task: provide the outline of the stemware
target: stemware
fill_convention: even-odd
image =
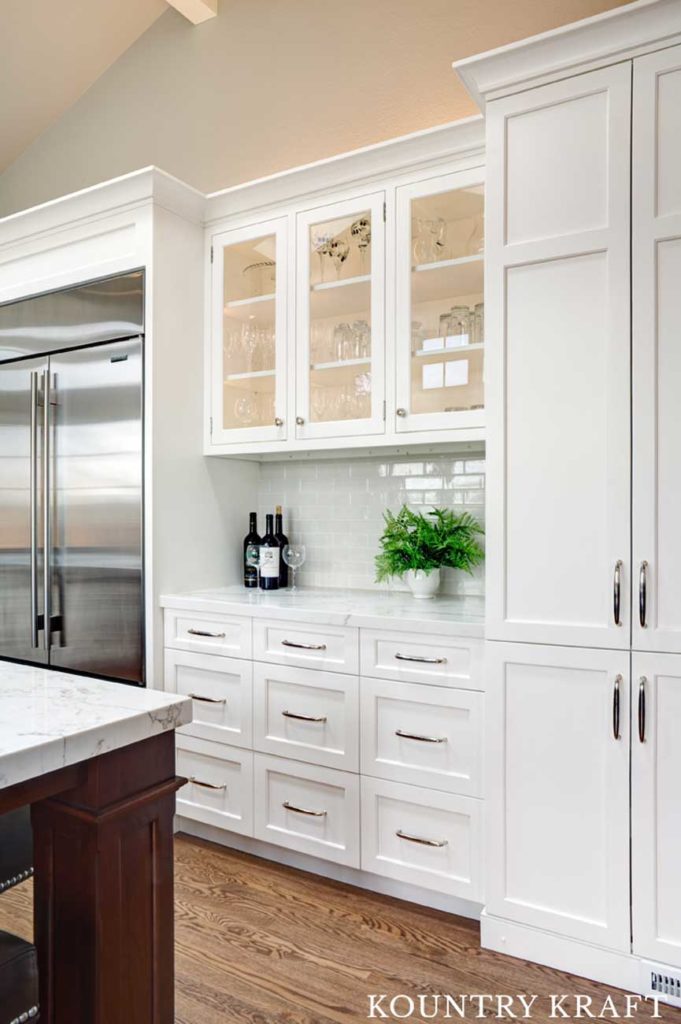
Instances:
[[[366,252],[371,242],[371,225],[370,220],[366,217],[361,217],[351,225],[351,235],[356,241],[359,250],[361,275],[365,274],[365,266]]]
[[[320,281],[324,283],[324,256],[331,255],[331,246],[334,240],[333,236],[327,228],[317,229],[312,231],[311,236],[312,249],[319,256],[320,266]]]
[[[285,564],[291,569],[292,579],[292,583],[290,589],[291,592],[297,592],[296,579],[296,571],[304,564],[306,556],[306,547],[302,544],[288,544],[284,546],[282,553]]]
[[[331,241],[329,248],[329,254],[335,266],[337,278],[339,281],[342,268],[349,255],[350,247],[347,242],[340,238],[336,238]]]
[[[250,544],[246,546],[245,555],[245,560],[247,565],[251,568],[255,568],[257,576],[257,585],[259,590],[260,582],[260,546],[256,544]]]

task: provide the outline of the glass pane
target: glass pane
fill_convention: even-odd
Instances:
[[[317,423],[371,418],[371,363],[372,347],[371,324],[371,214],[367,212],[312,225],[310,231],[310,420]]]
[[[483,408],[484,306],[483,300],[484,192],[482,184],[468,188],[419,198],[412,202],[411,244],[412,271],[411,276],[411,414],[424,414],[477,409]]]
[[[276,239],[274,234],[228,246],[224,250],[223,371],[223,429],[269,426],[273,424],[275,416],[275,337]]]

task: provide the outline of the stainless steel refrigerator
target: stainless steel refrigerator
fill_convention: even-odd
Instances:
[[[143,335],[144,275],[139,271],[0,306],[0,657],[144,685],[143,516]]]

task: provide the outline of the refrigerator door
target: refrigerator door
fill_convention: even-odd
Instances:
[[[42,628],[43,590],[43,552],[42,487],[43,483],[42,434],[43,413],[41,396],[48,360],[40,357],[0,366],[0,657],[29,661],[44,665],[48,657]]]
[[[52,577],[50,591],[51,665],[56,668],[89,673],[144,685],[144,629],[142,544],[143,528],[142,482],[143,466],[143,379],[142,342],[140,338],[61,353],[50,357],[53,426],[51,440],[52,487],[51,520]]]

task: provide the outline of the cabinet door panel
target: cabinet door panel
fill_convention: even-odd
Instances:
[[[681,143],[681,46],[635,60],[634,87],[633,232],[634,279],[633,308],[633,536],[634,598],[633,645],[635,649],[681,653],[681,432],[678,425],[679,395],[681,388]]]
[[[681,656],[635,653],[633,658],[632,743],[632,861],[633,949],[639,955],[681,967],[681,745],[679,741],[679,724],[681,720]],[[639,733],[639,713],[643,711],[639,701],[645,699],[645,718],[640,720],[643,731]]]
[[[628,655],[619,652],[488,642],[486,654],[487,700],[487,747],[488,853],[486,889],[490,914],[622,951],[629,948],[629,790]],[[619,695],[619,739],[614,736],[616,687]]]
[[[488,397],[487,637],[495,639],[626,649],[629,645],[630,452],[629,219],[630,70],[620,65],[490,103],[488,109],[488,159],[485,311],[487,358],[486,389]],[[619,616],[615,616],[615,567],[619,563]]]

